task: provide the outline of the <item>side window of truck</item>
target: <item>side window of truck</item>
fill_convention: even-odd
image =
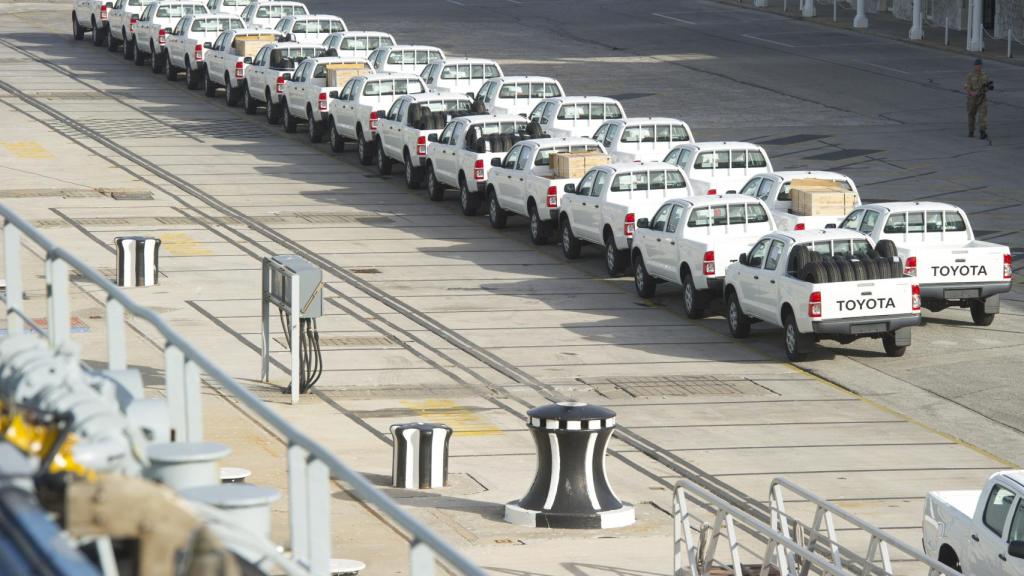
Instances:
[[[860,225],[859,229],[862,233],[869,234],[873,231],[877,223],[879,216],[878,212],[868,210],[864,212],[864,217]]]
[[[946,211],[944,214],[944,230],[947,232],[962,232],[966,231],[966,223],[965,221],[959,212],[951,211]]]
[[[768,251],[764,267],[767,270],[774,270],[777,268],[783,249],[783,242],[776,240],[772,242],[772,244]]]
[[[668,222],[664,230],[669,233],[675,233],[678,228],[684,210],[682,206],[677,205],[672,207],[671,215],[669,215]]]
[[[666,204],[659,209],[653,218],[650,225],[651,230],[660,232],[665,231],[672,205]]]
[[[740,194],[749,196],[756,197],[758,189],[760,185],[762,178],[753,178],[740,190]]]
[[[576,194],[583,196],[587,196],[591,195],[591,191],[594,186],[594,181],[598,172],[596,171],[591,171],[586,174],[581,181]]]
[[[883,232],[889,234],[901,234],[906,232],[906,215],[902,212],[897,214],[890,214],[883,228]]]
[[[1024,541],[1024,500],[1020,500],[1017,506],[1013,516],[1008,534],[1007,542]]]
[[[608,174],[604,172],[598,172],[593,188],[590,194],[593,197],[599,197],[606,186],[608,179]]]
[[[523,148],[522,146],[516,146],[509,152],[507,154],[502,163],[502,167],[508,169],[515,169],[517,164],[518,158]]]
[[[766,238],[758,242],[749,253],[747,260],[747,265],[756,268],[761,268],[771,240]]]
[[[864,215],[864,210],[857,210],[846,217],[840,226],[842,229],[857,230]]]
[[[449,124],[443,131],[438,139],[438,143],[445,144],[451,144],[451,137],[453,132],[455,128],[455,124]]]
[[[990,493],[983,515],[983,521],[986,527],[990,529],[996,536],[1001,536],[1008,516],[1015,498],[1015,494],[1010,490],[1000,485],[996,484]]]

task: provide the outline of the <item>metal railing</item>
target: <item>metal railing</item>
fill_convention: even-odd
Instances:
[[[894,575],[890,547],[907,556],[907,561],[925,565],[930,575],[957,576],[959,572],[928,557],[918,550],[886,532],[848,512],[804,488],[782,477],[777,477],[772,481],[769,492],[769,500],[771,511],[771,528],[826,556],[831,563],[839,568],[846,567],[860,574],[875,574]],[[855,553],[839,543],[836,522],[837,518],[851,527],[868,535],[868,546],[866,555]],[[814,504],[814,512],[809,524],[786,512],[785,491],[793,493],[803,502]]]
[[[288,442],[287,458],[289,509],[292,558],[312,574],[328,575],[331,556],[330,518],[330,479],[345,483],[356,497],[370,505],[408,534],[410,541],[410,573],[416,576],[432,575],[437,558],[457,573],[476,576],[484,576],[480,568],[400,507],[395,502],[321,445],[293,426],[216,365],[152,311],[134,302],[125,292],[71,253],[55,244],[6,206],[0,203],[3,227],[6,291],[3,297],[9,333],[22,333],[27,326],[47,338],[54,349],[68,342],[71,334],[69,266],[106,293],[105,313],[108,369],[123,370],[127,368],[125,312],[155,328],[164,339],[165,383],[173,440],[195,442],[203,438],[199,373],[203,372]],[[24,284],[21,257],[23,235],[44,251],[47,293],[47,327],[43,329],[26,314],[23,301]]]

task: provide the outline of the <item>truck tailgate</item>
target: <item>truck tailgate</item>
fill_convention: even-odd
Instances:
[[[821,293],[821,320],[831,320],[909,314],[914,314],[912,286],[917,282],[910,278],[841,282],[813,285],[812,290]]]
[[[1004,255],[1008,253],[1007,248],[984,242],[973,241],[961,246],[950,246],[918,247],[911,254],[917,258],[917,279],[922,284],[931,284],[935,283],[950,284],[1004,282],[1008,280],[1004,278]]]

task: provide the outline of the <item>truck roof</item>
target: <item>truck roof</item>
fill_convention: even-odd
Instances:
[[[759,175],[763,177],[773,177],[783,181],[787,181],[799,178],[846,180],[852,181],[852,179],[840,173],[827,171],[777,171],[775,172],[767,172]]]
[[[319,20],[323,19],[339,21],[343,21],[342,17],[330,14],[294,14],[283,17],[286,19],[292,19],[297,21],[302,20]]]
[[[429,92],[425,92],[427,93],[404,95],[401,97],[409,100],[412,102],[439,101],[460,100],[472,102],[472,99],[465,95],[453,93],[449,94],[444,94]]]
[[[320,56],[307,59],[311,60],[318,64],[345,63],[353,63],[368,64],[368,62],[365,58],[333,56]],[[304,47],[311,46],[304,43]],[[322,47],[322,45],[318,44],[316,46]]]
[[[278,37],[282,37],[284,34],[276,30],[263,28],[242,28],[240,29],[235,29],[228,31],[232,36],[251,34],[260,34],[258,35],[272,34]]]
[[[996,472],[992,477],[998,476],[1007,478],[1013,481],[1019,485],[1019,487],[1024,488],[1024,470],[1005,470],[1007,471]]]
[[[404,50],[431,50],[441,52],[443,55],[443,50],[435,46],[407,44],[396,44],[391,46],[377,48],[377,50],[387,51]]]
[[[752,148],[762,148],[758,144],[750,142],[735,141],[703,142],[688,142],[675,146],[675,148],[685,148],[697,151],[712,150],[729,150],[740,149],[744,150]]]
[[[678,171],[682,170],[676,165],[658,161],[652,162],[626,162],[606,164],[600,167],[608,168],[615,172],[623,172],[656,169],[669,169]]]
[[[270,49],[293,48],[325,48],[321,43],[308,43],[289,41],[279,41],[266,44],[272,48]]]
[[[384,32],[379,31],[363,30],[349,30],[345,31],[340,31],[331,33],[328,37],[343,37],[349,35],[358,35],[356,34],[365,35],[379,35],[384,36],[391,37],[391,34]]]
[[[446,65],[451,64],[496,64],[496,61],[489,59],[465,57],[459,57],[455,58],[446,58],[440,61],[441,63]],[[438,63],[436,61],[432,63]]]
[[[606,124],[627,125],[625,126],[640,124],[655,122],[656,123],[686,125],[684,121],[678,119],[666,117],[627,117],[629,118],[611,119],[605,121]]]
[[[554,101],[560,103],[576,103],[591,102],[614,103],[618,104],[617,100],[608,97],[600,96],[560,96],[558,97],[554,97],[546,98],[545,101]]]
[[[416,74],[405,72],[376,72],[376,73],[361,75],[368,81],[372,80],[395,79],[423,80],[420,76]]]
[[[490,79],[499,83],[505,83],[519,81],[537,81],[558,83],[558,81],[551,77],[531,75],[520,75],[518,76],[506,76]]]
[[[865,235],[857,231],[837,228],[830,229],[807,230],[793,231],[777,231],[772,233],[779,236],[790,239],[795,242],[807,242],[827,240],[866,239]]]
[[[457,122],[459,121],[471,123],[492,122],[511,122],[528,123],[527,119],[521,116],[515,115],[475,114],[477,115],[468,115],[453,119],[452,122]]]
[[[304,3],[296,1],[284,0],[254,0],[248,4],[256,4],[259,6],[274,4],[279,5],[284,5],[301,6],[305,7]]]
[[[522,141],[522,144],[537,147],[559,145],[589,145],[598,144],[594,139],[583,137],[555,137],[553,138],[541,138],[526,140]]]
[[[880,208],[889,212],[915,210],[942,211],[958,211],[961,209],[953,204],[927,201],[924,202],[912,201],[906,202],[892,202],[876,203],[860,206],[863,207],[873,207]]]

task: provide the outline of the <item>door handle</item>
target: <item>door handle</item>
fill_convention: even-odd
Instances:
[[[980,542],[980,541],[979,537],[975,534],[972,534],[971,537],[972,540],[976,542]]]
[[[759,276],[755,275],[753,277],[755,280],[759,279]]]
[[[585,202],[581,202],[582,207],[583,206],[585,206],[588,204]]]
[[[675,245],[675,242],[670,240],[670,242],[669,240],[670,245]]]
[[[662,239],[658,238],[655,240],[660,243],[662,241],[660,240]]]
[[[1007,559],[1005,555],[1001,553],[999,555],[998,553],[998,558],[1003,561],[1006,561]]]
[[[775,280],[770,280],[771,285],[772,284],[775,284]]]

